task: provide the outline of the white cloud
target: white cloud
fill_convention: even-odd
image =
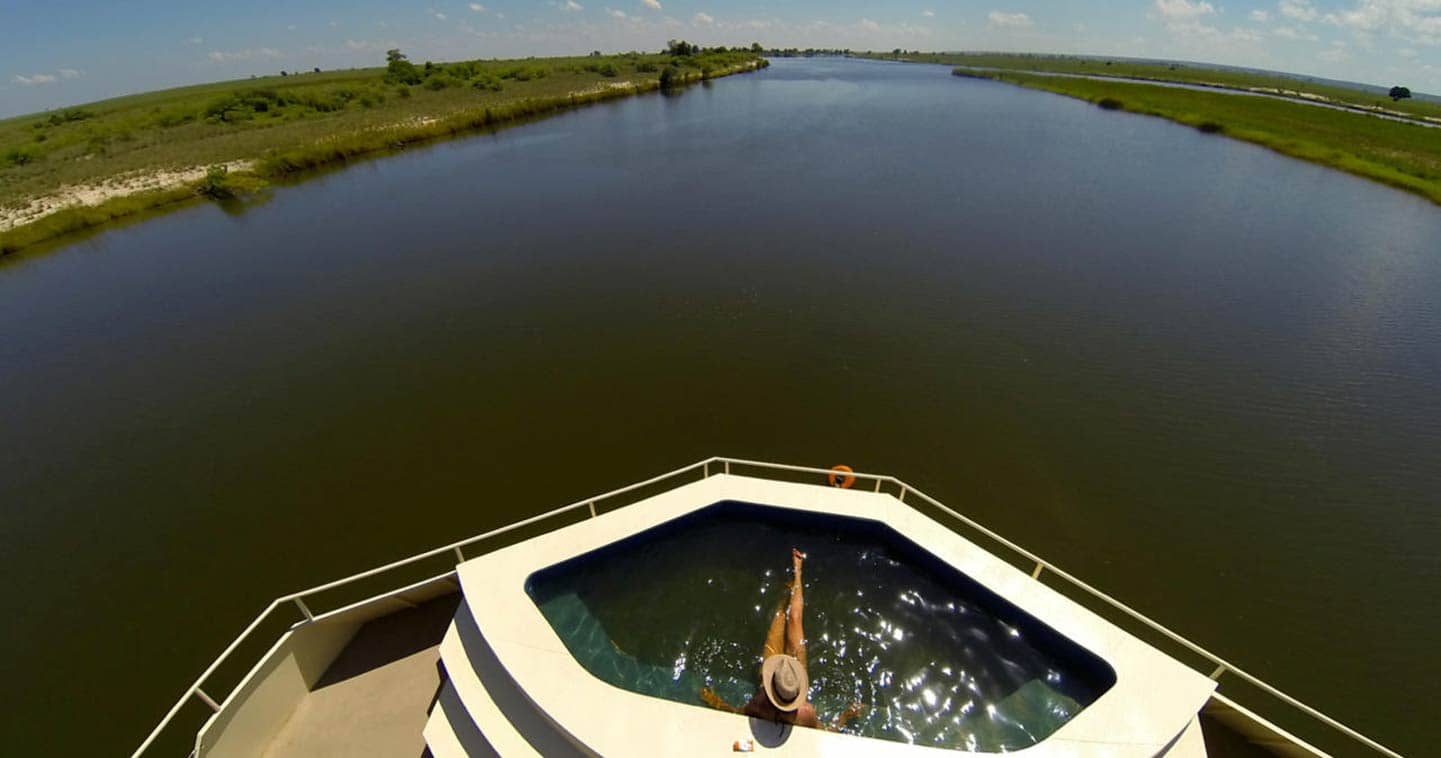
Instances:
[[[57,70],[59,75],[62,79],[74,79],[82,76],[84,72],[71,68],[61,68]]]
[[[1300,41],[1316,41],[1319,39],[1317,35],[1291,26],[1281,26],[1273,29],[1272,34],[1279,38]]]
[[[208,56],[211,61],[216,62],[249,61],[258,60],[271,60],[285,57],[283,52],[271,48],[264,47],[260,48],[232,51],[211,51]]]
[[[1417,57],[1418,53],[1415,49],[1409,48],[1403,48],[1398,50],[1397,51],[1397,55],[1406,59],[1413,59]]]
[[[697,12],[693,18],[693,23],[697,25],[711,25],[715,23],[715,18],[703,12]]]
[[[183,41],[186,44],[192,46],[197,46],[202,45],[205,41],[203,37],[199,36],[192,36]]]
[[[1034,25],[1031,19],[1026,13],[1009,13],[993,10],[988,15],[989,24],[992,28],[1019,29],[1029,28]],[[1186,0],[1179,0],[1180,3]]]
[[[1208,2],[1201,0],[1194,2],[1187,0],[1155,0],[1155,7],[1162,17],[1169,22],[1184,21],[1195,21],[1203,17],[1215,14],[1215,8]]]
[[[662,4],[657,0],[642,0],[642,3],[644,6],[653,10],[662,10]]]
[[[1316,56],[1321,60],[1333,63],[1339,63],[1347,61],[1350,57],[1346,47],[1346,43],[1341,41],[1334,41],[1331,48],[1320,53]]]
[[[1173,46],[1184,48],[1189,55],[1214,59],[1249,57],[1253,59],[1260,54],[1263,33],[1255,28],[1237,26],[1226,32],[1207,21],[1212,17],[1219,16],[1222,12],[1208,0],[1154,0],[1151,18],[1160,20],[1171,38]]]
[[[1283,16],[1299,21],[1308,22],[1315,21],[1320,17],[1320,13],[1312,4],[1310,0],[1281,0],[1279,4],[1280,11]]]
[[[434,9],[428,9],[428,14],[432,16],[436,19],[440,21],[446,21],[448,17],[445,13],[437,11]]]
[[[1400,38],[1429,45],[1441,45],[1441,0],[1355,0],[1355,5],[1352,9],[1326,14],[1323,19],[1329,23],[1347,28],[1356,33],[1388,32]]]
[[[1258,9],[1253,11],[1249,14],[1250,20],[1261,23],[1267,23],[1270,19],[1269,11]]]
[[[57,77],[53,75],[37,73],[30,76],[14,75],[11,81],[16,84],[27,87],[51,84],[57,82]]]
[[[584,6],[574,0],[567,0],[562,7],[564,10],[572,12],[579,12],[584,10]]]
[[[623,19],[627,18],[627,14],[621,10],[606,8],[605,12],[614,18],[619,19]]]
[[[482,4],[473,2],[468,4],[469,9],[474,12],[479,13],[485,13],[488,9]]]
[[[931,18],[935,16],[935,12],[931,10],[923,10],[921,13],[922,17]]]
[[[864,31],[875,32],[880,30],[880,24],[870,19],[862,18],[857,23],[858,28]]]

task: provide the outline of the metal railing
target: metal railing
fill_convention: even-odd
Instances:
[[[830,469],[724,457],[713,457],[668,472],[446,545],[337,580],[277,598],[241,632],[184,692],[131,757],[140,758],[162,734],[187,702],[194,698],[218,713],[240,687],[238,683],[220,703],[203,690],[205,683],[270,615],[284,605],[293,604],[303,617],[291,629],[313,622],[327,614],[316,614],[305,601],[312,596],[452,552],[458,562],[467,560],[462,549],[586,507],[590,519],[598,516],[597,504],[665,481],[697,474],[704,480],[714,473],[731,474],[733,467],[796,474],[830,476]],[[874,492],[881,492],[883,483],[893,485],[901,502],[911,495],[1034,564],[1031,576],[1037,579],[1047,571],[1073,588],[1097,600],[1210,662],[1216,668],[1207,674],[1213,681],[1227,675],[1240,679],[1355,742],[1389,758],[1403,758],[1400,754],[1278,689],[1094,587],[1082,581],[1035,554],[897,478],[886,475],[851,472],[857,482],[872,482]]]

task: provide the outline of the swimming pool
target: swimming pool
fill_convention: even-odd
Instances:
[[[699,689],[709,685],[731,704],[741,705],[756,691],[761,647],[772,612],[785,594],[792,545],[805,551],[805,624],[809,655],[810,695],[824,723],[857,701],[868,709],[845,730],[863,736],[977,751],[1017,750],[1040,742],[1104,693],[1117,681],[1111,666],[879,522],[725,501],[531,574],[525,589],[575,659],[596,678],[630,691],[703,707]]]

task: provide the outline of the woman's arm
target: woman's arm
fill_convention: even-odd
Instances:
[[[828,730],[836,732],[841,732],[849,721],[862,715],[866,712],[866,708],[863,704],[856,702],[851,705],[846,711],[839,715],[831,725],[825,726]]]
[[[706,704],[715,709],[738,714],[743,714],[742,710],[731,705],[718,695],[714,690],[709,687],[703,687],[700,691],[700,697]]]

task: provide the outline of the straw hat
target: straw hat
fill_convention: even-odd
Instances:
[[[761,674],[763,690],[772,704],[778,709],[785,712],[795,712],[804,701],[808,688],[808,679],[805,669],[795,657],[788,655],[772,655],[764,661]]]

